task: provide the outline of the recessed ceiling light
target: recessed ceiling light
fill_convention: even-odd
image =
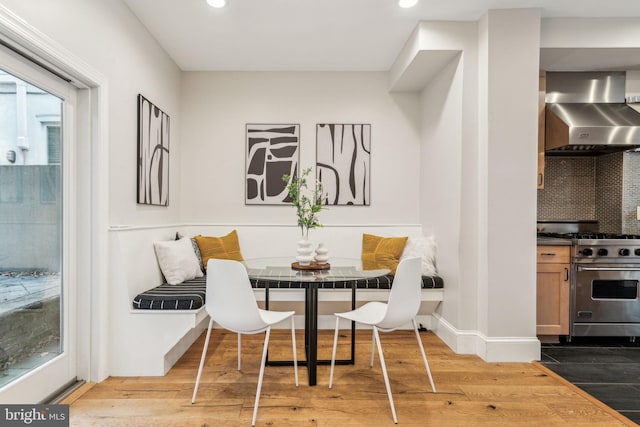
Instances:
[[[209,5],[216,8],[221,8],[225,6],[226,4],[226,0],[206,0]]]
[[[399,6],[403,8],[409,8],[415,6],[418,2],[418,0],[399,0],[398,3]]]

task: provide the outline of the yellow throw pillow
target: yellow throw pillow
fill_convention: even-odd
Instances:
[[[363,233],[362,256],[362,265],[364,270],[383,269],[391,269],[391,274],[395,274],[396,269],[408,238],[409,237],[382,237]]]
[[[195,236],[196,241],[200,250],[204,267],[207,268],[208,259],[223,259],[241,261],[243,260],[236,230],[231,231],[228,235],[220,237],[204,236]]]

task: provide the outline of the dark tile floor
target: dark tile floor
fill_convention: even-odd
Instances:
[[[574,337],[571,343],[563,342],[559,344],[543,344],[541,363],[548,368],[633,421],[640,424],[640,338],[634,343],[628,338],[592,338]]]

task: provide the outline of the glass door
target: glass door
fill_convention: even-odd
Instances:
[[[0,403],[40,403],[75,379],[76,354],[74,297],[75,289],[70,261],[74,256],[70,243],[74,230],[72,213],[73,198],[71,133],[75,92],[73,87],[17,55],[3,50],[0,54],[0,242],[0,374]]]

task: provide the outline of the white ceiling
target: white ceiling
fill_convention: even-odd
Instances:
[[[219,10],[209,7],[204,0],[123,0],[183,71],[199,70],[380,71],[388,70],[419,21],[440,20],[477,20],[489,9],[540,7],[543,17],[640,17],[640,0],[423,0],[413,9],[402,9],[397,6],[397,0],[228,0],[228,6]]]

